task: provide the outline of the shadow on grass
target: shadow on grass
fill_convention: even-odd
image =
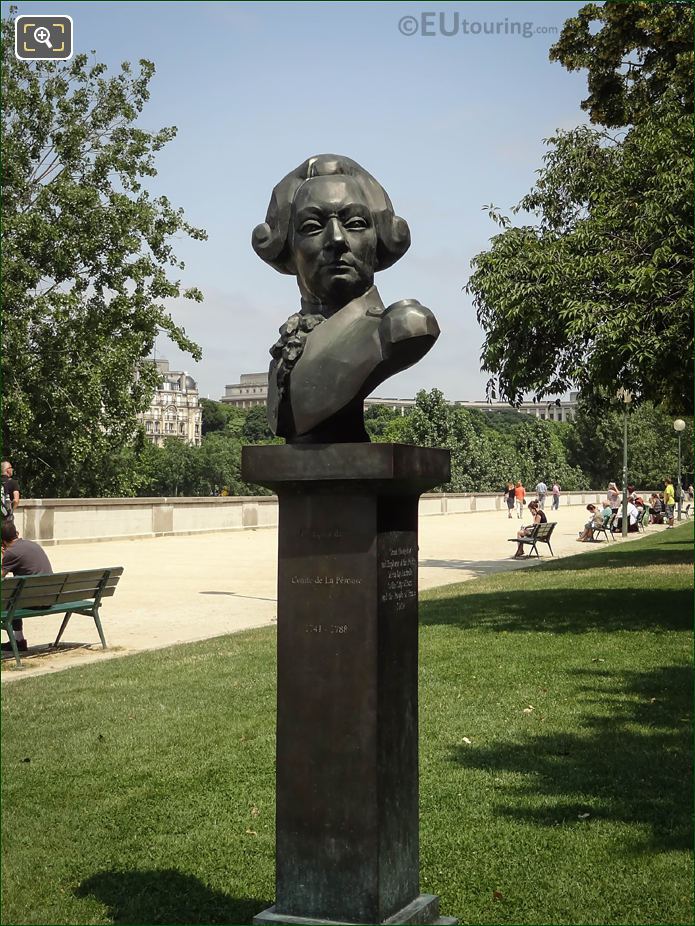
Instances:
[[[452,751],[452,760],[465,767],[498,774],[506,772],[524,776],[523,784],[514,783],[510,802],[497,804],[498,814],[541,826],[590,825],[598,819],[641,826],[645,838],[634,847],[639,850],[689,850],[692,846],[692,772],[690,722],[692,674],[689,666],[672,665],[641,673],[622,673],[620,679],[606,671],[576,673],[586,681],[580,688],[578,705],[600,703],[604,711],[594,716],[587,710],[583,724],[587,731],[567,734],[531,734],[522,742],[500,742],[483,749],[457,746]]]
[[[605,589],[591,587],[586,590],[575,588],[517,589],[479,594],[468,594],[420,602],[420,622],[425,625],[442,625],[459,626],[462,631],[470,629],[513,632],[585,633],[600,630],[608,632],[656,630],[689,631],[692,627],[692,592],[686,589],[670,591],[633,588]]]
[[[608,549],[604,546],[601,550],[594,550],[575,557],[569,557],[553,562],[544,562],[543,567],[549,571],[556,570],[577,571],[600,568],[606,569],[632,567],[643,568],[653,566],[677,566],[682,565],[693,566],[693,548],[692,543],[673,542],[673,547],[669,547],[669,541],[656,548],[647,546],[641,550],[639,543],[635,543],[619,547],[613,546]]]
[[[239,924],[250,923],[254,915],[271,905],[272,901],[252,898],[234,898],[208,887],[195,877],[172,869],[145,871],[141,870],[107,871],[100,872],[83,881],[75,891],[78,897],[93,896],[108,907],[108,914],[113,923],[134,924],[189,924],[194,923],[217,924]]]
[[[422,568],[432,568],[450,570],[464,570],[470,573],[475,577],[481,577],[497,572],[522,568],[519,562],[510,558],[503,560],[498,559],[490,560],[458,559],[420,559],[418,565]]]

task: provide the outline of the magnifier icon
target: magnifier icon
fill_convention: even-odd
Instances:
[[[39,43],[45,44],[49,49],[53,49],[50,39],[50,31],[45,26],[38,26],[34,32],[34,40]]]

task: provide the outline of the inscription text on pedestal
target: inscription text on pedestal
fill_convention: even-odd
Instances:
[[[379,565],[382,573],[380,600],[383,604],[394,602],[396,610],[404,610],[407,602],[417,599],[417,554],[415,546],[407,545],[396,545],[387,549]]]

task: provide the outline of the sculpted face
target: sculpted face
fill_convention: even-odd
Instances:
[[[319,303],[334,311],[366,292],[373,284],[376,263],[377,235],[372,216],[360,187],[353,177],[341,176],[321,176],[309,180],[299,189],[293,205],[291,244],[300,290],[305,298],[312,302]]]

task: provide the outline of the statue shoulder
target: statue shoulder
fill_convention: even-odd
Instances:
[[[439,327],[433,312],[417,300],[413,299],[404,299],[389,305],[386,309],[381,323],[382,337],[388,342],[394,343],[406,339],[426,336],[436,340],[440,332]]]

